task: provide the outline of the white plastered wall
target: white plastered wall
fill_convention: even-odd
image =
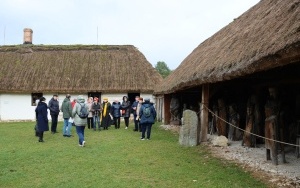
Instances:
[[[1,99],[0,103],[1,109],[1,119],[2,121],[15,120],[34,120],[35,118],[35,106],[31,106],[31,94],[1,94]]]
[[[35,120],[35,110],[36,106],[32,106],[31,103],[31,93],[28,93],[24,94],[0,94],[0,120],[3,121],[9,121],[28,120]],[[53,96],[53,94],[49,94],[45,93],[43,95],[46,99],[47,106],[50,100]],[[59,102],[60,107],[62,103],[66,95],[67,94],[60,94],[58,95],[59,101]],[[73,98],[78,98],[76,97],[80,94],[72,94],[71,100]],[[49,110],[48,112],[48,117],[51,122],[51,118]],[[60,113],[59,116],[59,120],[62,120],[62,113]],[[87,94],[82,95],[86,98],[87,98]]]
[[[35,110],[36,106],[32,106],[31,103],[32,102],[31,93],[26,93],[24,94],[0,94],[0,121],[13,121],[30,120],[34,121],[35,119]],[[107,97],[110,103],[111,102],[112,103],[114,99],[119,99],[120,103],[122,101],[122,97],[127,95],[127,93],[116,93],[118,94],[110,93],[102,93],[101,99],[102,98],[103,100],[103,97]],[[150,98],[151,102],[155,102],[152,94],[141,93],[141,97],[146,98]],[[46,99],[47,106],[50,100],[53,96],[53,94],[45,93],[44,92],[43,95]],[[65,98],[66,94],[58,94],[59,107],[62,103]],[[71,94],[71,100],[79,95],[83,95],[83,96],[86,100],[88,97],[87,93],[85,94]],[[62,119],[62,114],[60,111],[59,117],[59,121],[63,120]],[[49,110],[48,112],[48,117],[51,122],[51,118]]]

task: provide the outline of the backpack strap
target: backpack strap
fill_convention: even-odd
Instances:
[[[78,103],[81,107],[82,109],[82,105],[78,102]],[[79,117],[79,114],[78,114],[76,109],[76,113]],[[81,110],[81,109],[80,108],[80,110]]]

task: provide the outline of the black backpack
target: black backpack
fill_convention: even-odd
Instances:
[[[84,106],[86,105],[80,105],[82,104],[78,103],[81,107],[80,112],[78,115],[81,119],[84,119],[88,117],[89,113],[86,107]]]

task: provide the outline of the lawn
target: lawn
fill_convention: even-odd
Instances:
[[[252,177],[249,173],[244,171],[233,163],[211,157],[205,146],[189,147],[183,147],[178,144],[178,136],[170,132],[159,128],[159,124],[155,124],[152,133],[151,140],[140,140],[140,133],[132,131],[132,123],[130,129],[125,130],[123,121],[120,129],[111,128],[106,131],[95,132],[87,129],[85,131],[86,147],[78,147],[78,138],[73,127],[72,132],[74,136],[69,138],[63,137],[61,133],[62,123],[60,122],[58,126],[59,133],[54,135],[47,131],[44,137],[45,143],[40,143],[36,141],[39,139],[34,136],[34,122],[18,122],[16,123],[0,123],[0,187],[206,187],[228,187],[232,188],[237,187],[265,187],[267,186]]]

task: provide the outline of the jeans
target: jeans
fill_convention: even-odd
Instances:
[[[52,122],[51,125],[51,132],[55,132],[53,133],[57,132],[57,125],[58,119],[58,115],[51,115]]]
[[[72,123],[69,122],[69,118],[64,118],[63,132],[63,136],[64,135],[70,136],[71,134]]]
[[[150,139],[151,132],[152,124],[143,124],[141,125],[142,129],[142,138],[145,138],[145,133],[147,130],[147,139]]]
[[[95,131],[97,127],[96,126],[96,122],[98,124],[98,128],[100,131],[100,117],[98,116],[93,116],[93,123],[94,123],[93,127]]]
[[[76,131],[78,135],[79,139],[79,145],[82,145],[82,143],[84,140],[84,132],[85,126],[76,126]]]

